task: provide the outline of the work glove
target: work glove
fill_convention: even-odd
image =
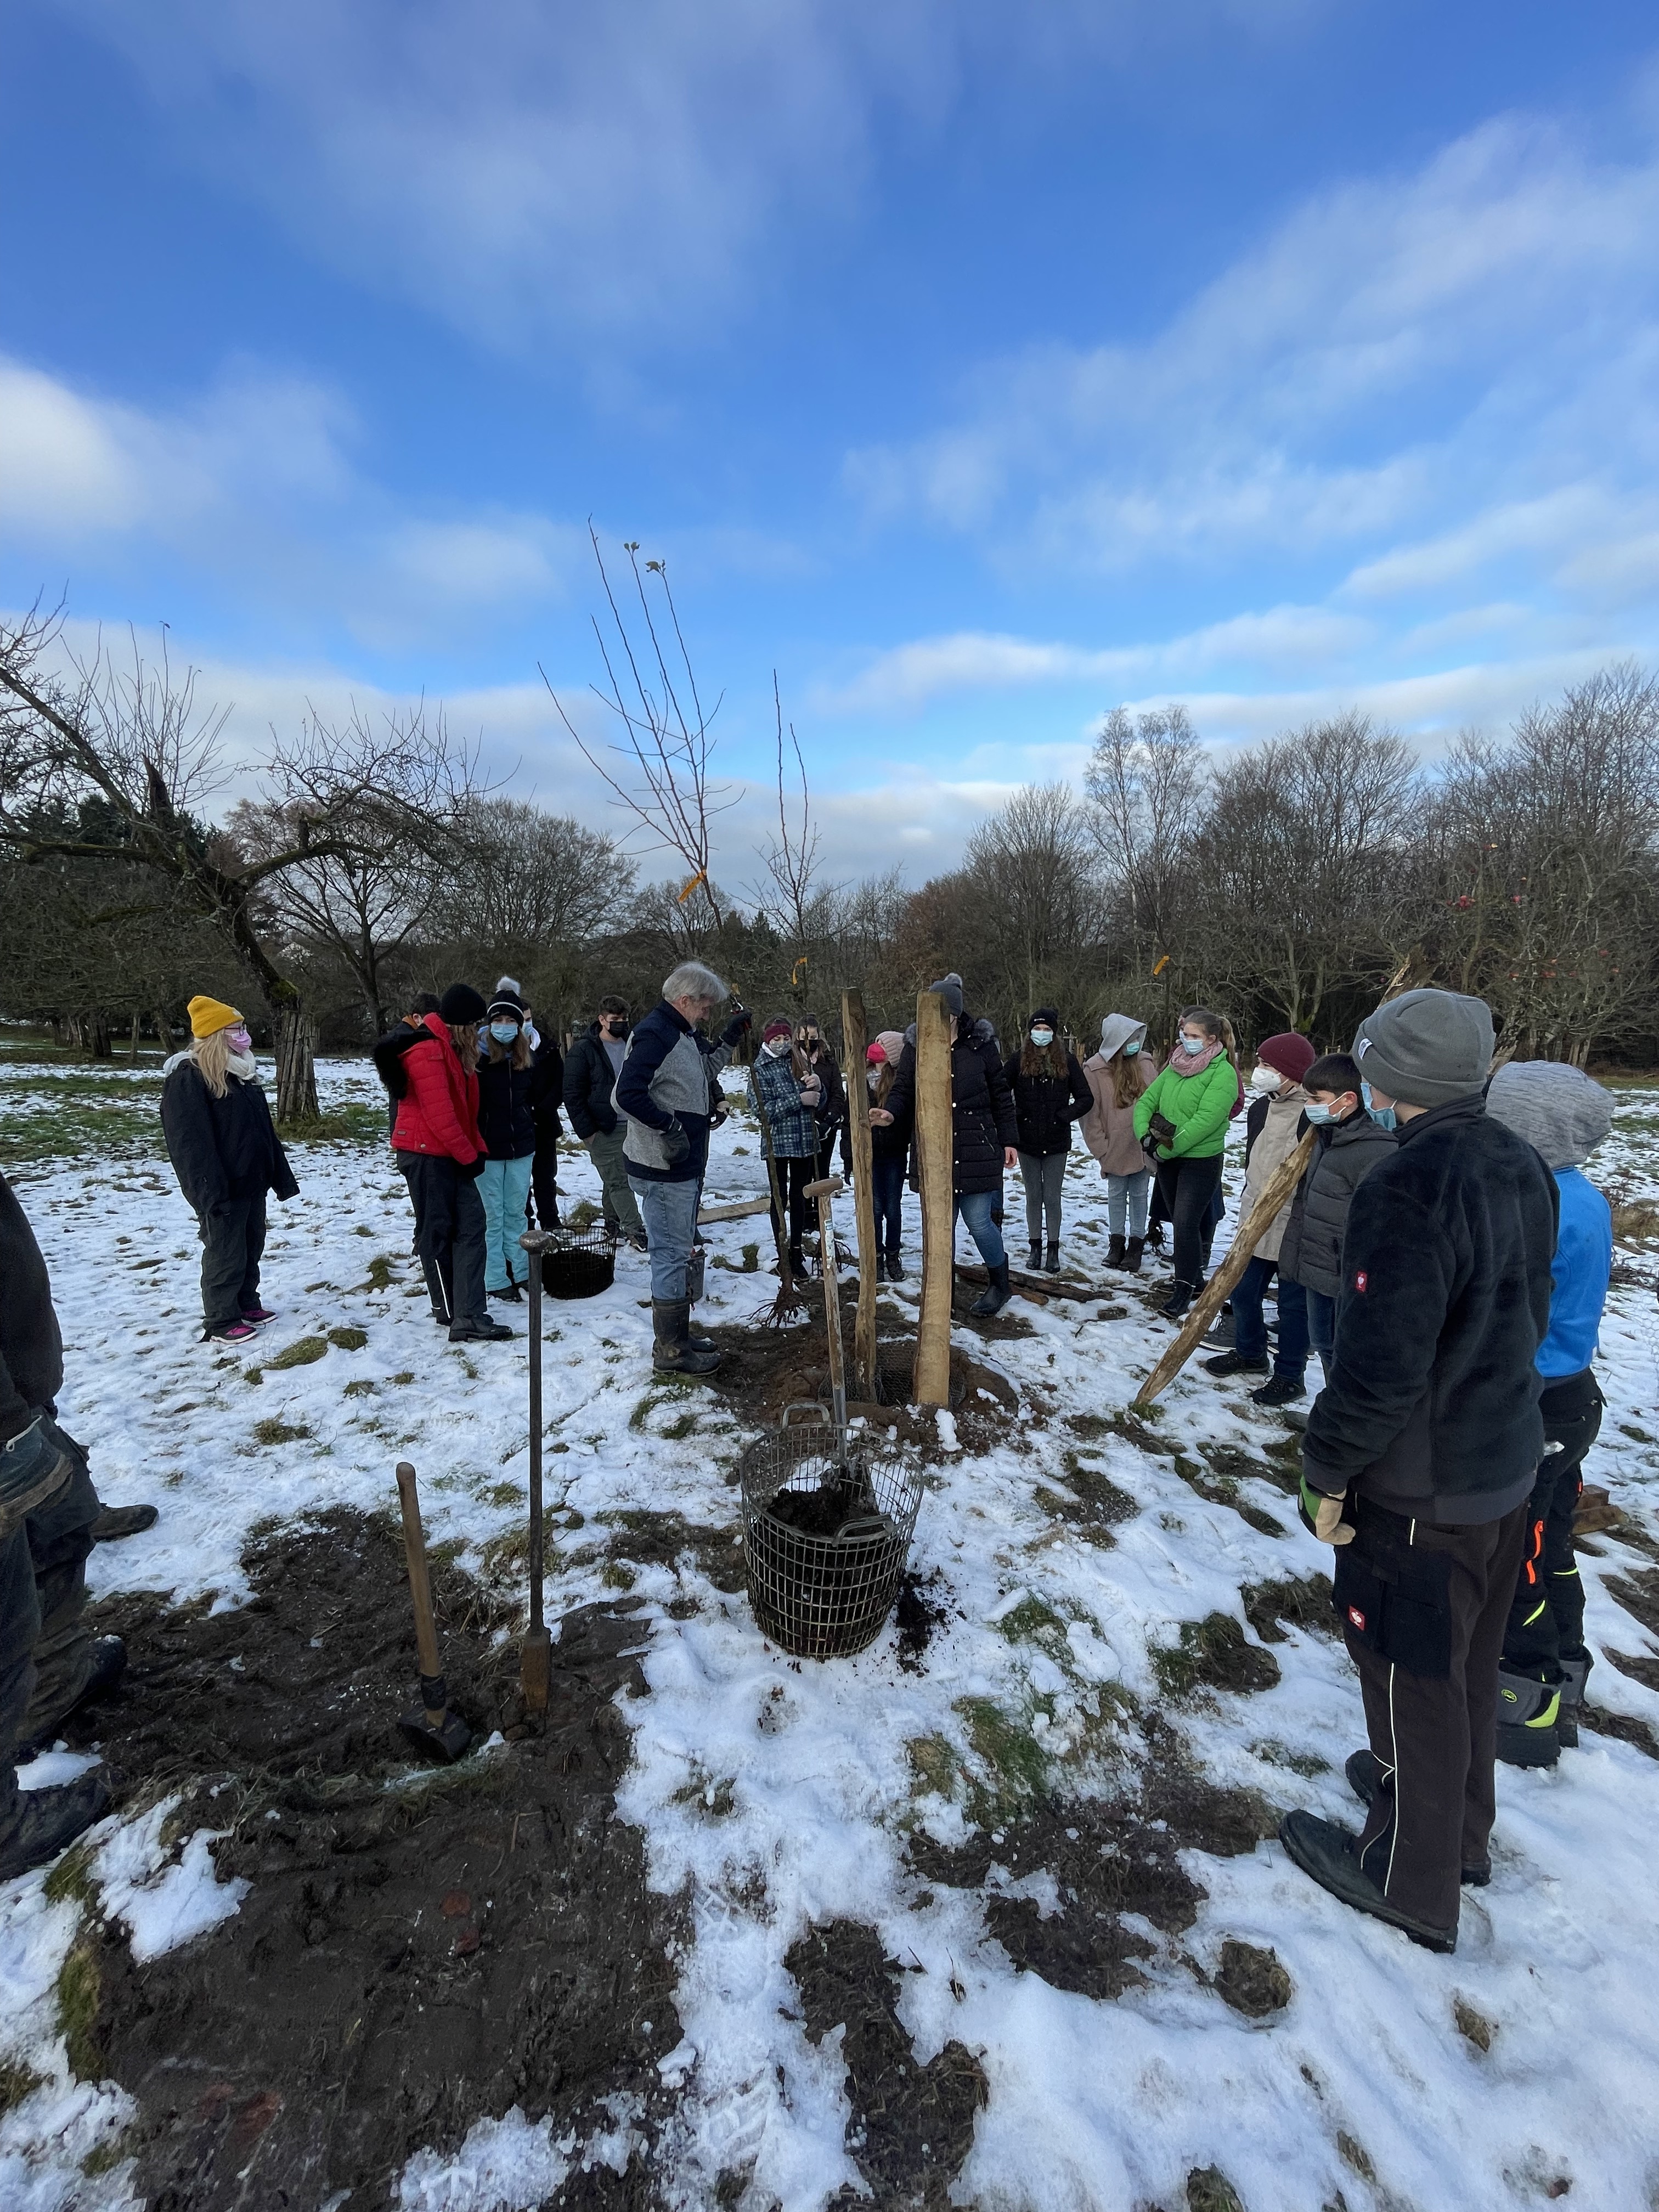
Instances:
[[[46,1415],[38,1413],[29,1425],[0,1448],[0,1541],[9,1536],[29,1514],[52,1500],[70,1480],[75,1464],[56,1440]]]
[[[1154,1111],[1149,1119],[1149,1133],[1160,1146],[1172,1143],[1177,1133],[1175,1124],[1159,1111]]]
[[[660,1133],[668,1165],[677,1165],[687,1158],[690,1150],[690,1137],[676,1115],[672,1119],[667,1129]]]
[[[729,1048],[734,1048],[741,1038],[752,1026],[752,1017],[747,1010],[740,1010],[730,1021],[721,1034],[720,1042]]]
[[[1346,1498],[1325,1494],[1310,1485],[1304,1473],[1300,1482],[1299,1516],[1304,1526],[1320,1540],[1337,1547],[1352,1541],[1356,1529],[1342,1517]]]
[[[816,1110],[821,1102],[822,1095],[822,1080],[817,1074],[811,1074],[799,1084],[799,1094],[803,1105]]]

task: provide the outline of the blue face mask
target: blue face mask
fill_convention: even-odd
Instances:
[[[1131,1039],[1120,1048],[1124,1057],[1135,1057],[1141,1048],[1139,1039]]]
[[[1371,1088],[1368,1082],[1362,1080],[1361,1091],[1362,1102],[1370,1118],[1381,1127],[1393,1132],[1397,1125],[1395,1106],[1382,1108],[1374,1105]]]
[[[1304,1108],[1305,1119],[1312,1125],[1322,1127],[1332,1123],[1336,1118],[1333,1108],[1327,1104],[1310,1103]]]
[[[490,1024],[489,1035],[497,1042],[504,1045],[511,1044],[519,1034],[519,1025],[514,1023],[497,1023]]]
[[[1196,1056],[1203,1051],[1206,1041],[1201,1036],[1194,1039],[1183,1033],[1179,1040],[1181,1050],[1190,1056]]]

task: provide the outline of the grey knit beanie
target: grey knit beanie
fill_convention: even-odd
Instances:
[[[960,975],[952,970],[941,979],[929,985],[927,989],[939,994],[945,1002],[948,1010],[953,1018],[960,1018],[963,1011],[964,995],[963,981]]]
[[[1480,1091],[1486,1079],[1493,1051],[1494,1030],[1490,1009],[1482,999],[1426,987],[1408,991],[1381,1006],[1359,1025],[1352,1051],[1364,1079],[1387,1098],[1431,1109]]]
[[[1552,1170],[1578,1166],[1607,1135],[1613,1116],[1612,1094],[1577,1068],[1556,1061],[1509,1062],[1493,1077],[1488,1093],[1488,1112],[1534,1148]]]

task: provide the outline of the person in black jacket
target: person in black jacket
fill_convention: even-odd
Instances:
[[[819,1103],[815,1110],[818,1144],[815,1170],[817,1180],[828,1178],[832,1173],[837,1133],[840,1137],[843,1172],[851,1176],[851,1156],[848,1104],[844,1083],[834,1050],[815,1015],[806,1014],[799,1022],[795,1040],[810,1072],[819,1078]]]
[[[478,1126],[487,1157],[477,1183],[486,1221],[485,1282],[487,1297],[520,1302],[527,1261],[518,1241],[523,1231],[538,1141],[536,1104],[538,1071],[521,1003],[514,994],[499,992],[488,1007],[483,1040],[478,1060]]]
[[[1384,1004],[1361,1025],[1354,1048],[1366,1110],[1400,1130],[1399,1148],[1364,1176],[1348,1206],[1332,1370],[1310,1415],[1304,1444],[1302,1513],[1316,1535],[1336,1547],[1333,1599],[1360,1678],[1370,1744],[1347,1761],[1348,1781],[1369,1808],[1358,1837],[1301,1810],[1286,1815],[1279,1834],[1292,1860],[1338,1898],[1444,1953],[1455,1948],[1461,1883],[1489,1880],[1499,1656],[1522,1553],[1527,1504],[1544,1445],[1534,1358],[1548,1328],[1558,1201],[1555,1182],[1536,1152],[1486,1109],[1493,1024],[1483,1000],[1421,988]]]
[[[583,1143],[601,1180],[604,1224],[613,1238],[625,1237],[636,1251],[647,1249],[644,1224],[629,1183],[623,1152],[625,1128],[612,1098],[630,1036],[628,1004],[618,997],[608,996],[599,1000],[596,1021],[573,1044],[564,1065],[562,1101],[576,1137]]]
[[[896,1121],[887,1112],[907,1042],[902,1033],[886,1030],[866,1048],[866,1086],[871,1121],[872,1193],[878,1255],[878,1279],[903,1280],[904,1270],[902,1257],[902,1200],[913,1135],[912,1120]]]
[[[989,1318],[1000,1312],[1011,1297],[1007,1255],[992,1209],[1002,1189],[1004,1172],[1017,1164],[1015,1103],[994,1035],[979,1036],[975,1018],[963,1012],[963,988],[960,976],[953,973],[927,988],[940,994],[952,1018],[951,1062],[954,1215],[964,1219],[990,1274],[989,1287],[971,1310],[975,1316]],[[912,1127],[915,1115],[915,1048],[908,1042],[885,1108],[871,1112],[872,1127]]]
[[[244,1343],[276,1316],[259,1301],[259,1269],[266,1234],[266,1193],[283,1201],[297,1194],[298,1185],[276,1133],[243,1018],[235,1008],[199,995],[188,1002],[193,1044],[166,1062],[161,1105],[163,1133],[183,1194],[198,1216],[203,1256],[204,1340]]]
[[[1005,1061],[1002,1072],[1012,1091],[1016,1115],[1018,1155],[1025,1189],[1030,1267],[1058,1273],[1063,1176],[1071,1144],[1072,1127],[1091,1110],[1094,1098],[1079,1061],[1060,1040],[1058,1010],[1043,1006],[1031,1016],[1023,1048]],[[1046,1256],[1042,1245],[1046,1223]]]
[[[426,1039],[425,1016],[438,1012],[440,1002],[436,994],[428,992],[413,994],[409,1008],[392,1030],[377,1041],[371,1049],[371,1057],[388,1096],[388,1136],[395,1128],[398,1106],[407,1090],[407,1076],[402,1066],[403,1056],[412,1045]]]
[[[1365,1175],[1397,1150],[1397,1137],[1366,1113],[1361,1102],[1359,1068],[1348,1054],[1330,1054],[1314,1061],[1302,1079],[1307,1100],[1304,1118],[1318,1131],[1317,1146],[1295,1194],[1279,1255],[1279,1279],[1303,1285],[1310,1343],[1328,1373],[1334,1355],[1336,1302],[1340,1285],[1343,1240],[1352,1194]]]

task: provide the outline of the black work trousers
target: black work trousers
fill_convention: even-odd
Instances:
[[[807,1184],[820,1179],[818,1161],[812,1156],[796,1158],[775,1158],[777,1182],[787,1213],[787,1247],[795,1266],[799,1267],[803,1234],[810,1221],[816,1221],[816,1203],[805,1199],[804,1193]],[[779,1228],[776,1203],[768,1208],[775,1237]]]
[[[229,1326],[259,1307],[259,1269],[267,1232],[266,1199],[263,1192],[246,1199],[225,1200],[198,1218],[198,1232],[203,1246],[202,1286],[204,1322],[209,1332]]]
[[[435,1316],[457,1328],[479,1326],[487,1319],[485,1285],[486,1220],[476,1181],[448,1157],[399,1152],[397,1162],[408,1183],[416,1218],[416,1245]]]
[[[559,1225],[556,1170],[557,1167],[557,1139],[538,1140],[532,1159],[532,1188],[537,1224],[545,1231]]]
[[[1526,1534],[1522,1565],[1504,1641],[1503,1661],[1513,1671],[1550,1684],[1562,1680],[1561,1657],[1583,1656],[1584,1596],[1573,1547],[1571,1527],[1582,1486],[1583,1460],[1599,1433],[1604,1401],[1592,1371],[1547,1382],[1540,1401],[1547,1445],[1559,1442],[1561,1449],[1546,1454],[1526,1509]]]
[[[1212,1229],[1211,1208],[1221,1182],[1222,1159],[1219,1153],[1203,1158],[1183,1158],[1158,1162],[1156,1170],[1157,1182],[1173,1225],[1173,1265],[1176,1279],[1196,1287],[1202,1283]]]
[[[1495,1807],[1494,1766],[1498,1662],[1525,1534],[1524,1504],[1492,1522],[1455,1527],[1432,1527],[1360,1499],[1355,1515],[1356,1539],[1335,1553],[1333,1594],[1348,1649],[1360,1675],[1369,1736],[1380,1784],[1363,1829],[1358,1856],[1365,1872],[1399,1908],[1439,1930],[1455,1930],[1462,1869],[1486,1868]]]

